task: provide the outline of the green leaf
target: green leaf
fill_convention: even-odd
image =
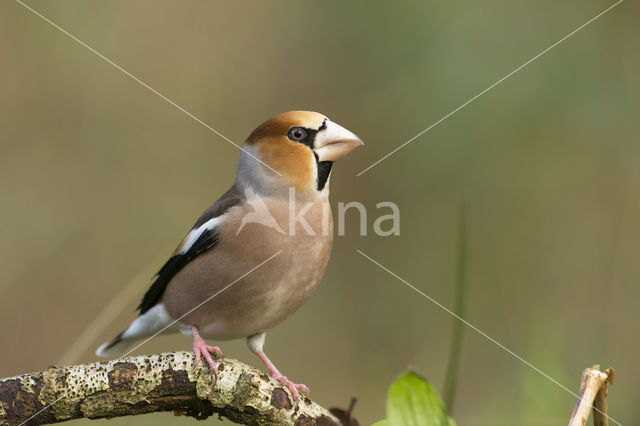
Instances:
[[[454,426],[455,422],[448,417],[443,403],[434,388],[424,379],[415,373],[410,371],[399,378],[392,384],[389,390],[387,400],[387,416],[388,426]]]
[[[390,426],[389,422],[386,420],[382,420],[370,425],[373,426]]]

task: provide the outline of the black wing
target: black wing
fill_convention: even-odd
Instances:
[[[203,252],[212,248],[218,243],[219,236],[214,228],[205,230],[186,252],[174,254],[163,266],[156,275],[154,281],[151,286],[145,294],[138,308],[141,316],[158,303],[171,279],[184,267],[192,260]],[[198,228],[211,219],[223,215],[231,208],[242,203],[243,197],[234,185],[217,201],[211,207],[207,209],[197,221],[192,229]]]
[[[205,230],[186,252],[174,255],[166,262],[156,275],[154,281],[149,289],[144,296],[138,308],[141,316],[158,303],[171,279],[188,263],[200,254],[216,245],[218,241],[218,235],[215,229],[210,230]]]

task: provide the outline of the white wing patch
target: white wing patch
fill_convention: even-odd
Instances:
[[[222,215],[211,219],[189,233],[182,248],[180,249],[179,254],[184,254],[190,250],[193,245],[205,231],[214,229],[224,215]]]

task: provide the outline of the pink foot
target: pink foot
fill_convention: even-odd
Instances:
[[[262,350],[261,348],[257,348],[256,353],[266,366],[270,373],[271,377],[277,380],[289,389],[291,393],[294,400],[294,404],[297,405],[299,401],[300,397],[300,391],[308,395],[310,394],[310,390],[306,385],[302,384],[297,384],[291,381],[279,371]]]
[[[279,373],[279,375],[272,375],[273,378],[277,380],[289,389],[294,399],[295,404],[299,403],[300,396],[300,392],[304,393],[309,396],[310,390],[306,385],[302,384],[297,384],[291,381],[285,376]]]
[[[212,352],[219,358],[223,358],[222,352],[220,348],[216,346],[209,346],[199,334],[195,325],[192,329],[194,340],[193,344],[193,348],[195,355],[195,360],[194,367],[198,365],[201,359],[201,355],[205,359],[215,377],[217,378],[217,373],[216,364],[211,355]]]

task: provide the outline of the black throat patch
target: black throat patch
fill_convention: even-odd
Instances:
[[[320,191],[324,188],[329,177],[332,168],[333,162],[329,161],[318,162],[316,156],[317,170],[317,190]]]
[[[309,147],[313,153],[317,167],[317,191],[321,191],[325,187],[332,168],[333,162],[329,161],[324,161],[322,162],[318,161],[318,157],[314,150],[314,146],[316,135],[321,131],[327,127],[326,124],[327,119],[325,119],[320,127],[316,130],[314,129],[304,128],[307,134],[305,138],[298,142]]]

